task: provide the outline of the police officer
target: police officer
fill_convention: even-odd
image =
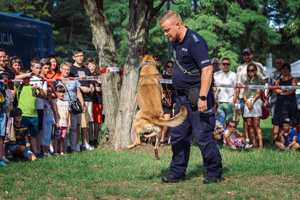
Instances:
[[[208,57],[208,48],[206,43],[203,38],[184,25],[180,16],[175,11],[167,11],[160,21],[160,26],[172,44],[174,50],[173,55],[175,64],[173,71],[173,86],[176,92],[176,111],[182,105],[186,106],[188,110],[188,118],[180,125],[171,129],[172,159],[168,173],[162,177],[162,181],[168,183],[178,182],[184,179],[189,159],[191,140],[193,135],[201,151],[203,159],[203,164],[205,171],[203,183],[208,184],[208,183],[219,182],[223,180],[222,161],[220,153],[216,143],[213,139],[213,132],[215,124],[215,117],[212,109],[214,102],[211,86],[212,78],[213,68]]]

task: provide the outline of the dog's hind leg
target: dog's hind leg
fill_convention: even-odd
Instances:
[[[161,127],[159,128],[155,131],[156,135],[155,138],[155,142],[154,151],[155,157],[158,161],[160,159],[159,154],[158,147],[159,149],[161,137],[162,132],[162,128]]]
[[[160,144],[160,139],[158,135],[158,133],[155,138],[155,142],[154,151],[155,157],[158,161],[160,159],[159,155],[158,148]]]
[[[141,134],[142,129],[140,127],[138,122],[135,122],[134,126],[133,126],[135,137],[133,144],[129,145],[130,146],[126,147],[130,149],[135,147],[141,144],[140,136]]]

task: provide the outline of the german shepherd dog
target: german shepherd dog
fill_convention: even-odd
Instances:
[[[163,117],[162,96],[162,87],[160,81],[161,76],[157,68],[157,63],[153,57],[149,55],[144,56],[141,64],[140,77],[138,84],[137,93],[137,102],[139,110],[136,114],[135,118],[133,122],[133,130],[135,135],[135,139],[132,145],[129,145],[128,148],[132,148],[137,146],[141,144],[141,140],[140,137],[143,136],[147,138],[155,137],[154,151],[156,159],[159,159],[158,150],[160,143],[161,131],[164,126],[170,127],[174,127],[179,125],[186,119],[187,115],[187,108],[183,106],[180,108],[180,112],[171,119],[166,119]]]

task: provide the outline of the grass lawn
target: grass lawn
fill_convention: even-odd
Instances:
[[[91,152],[76,153],[58,157],[52,157],[32,162],[17,162],[0,169],[0,199],[117,199],[212,199],[216,200],[223,199],[300,199],[299,185],[300,181],[297,177],[300,173],[300,152],[280,152],[268,145],[264,150],[234,151],[225,148],[221,149],[224,165],[225,176],[226,180],[220,184],[202,185],[202,163],[199,151],[195,146],[192,150],[186,181],[175,184],[162,184],[160,178],[167,171],[171,155],[169,145],[160,149],[161,160],[155,160],[153,154],[151,146],[139,147],[133,150],[117,152],[103,147]],[[262,124],[268,138],[271,122],[267,121]]]

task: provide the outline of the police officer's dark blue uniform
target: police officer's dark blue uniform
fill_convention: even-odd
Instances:
[[[207,112],[199,112],[198,109],[197,104],[192,104],[191,98],[188,98],[188,91],[192,88],[197,88],[194,92],[198,100],[200,84],[200,75],[201,69],[211,64],[208,55],[208,50],[207,45],[203,38],[196,33],[189,29],[188,28],[183,40],[180,42],[173,42],[172,45],[174,50],[175,60],[175,66],[173,70],[173,86],[175,89],[177,94],[176,101],[176,109],[177,111],[182,104],[188,107],[188,116],[184,123],[176,127],[171,129],[171,142],[173,155],[168,174],[161,179],[165,182],[176,182],[185,177],[185,175],[189,159],[191,140],[193,135],[201,151],[203,159],[203,163],[206,173],[204,183],[215,182],[222,180],[222,161],[220,153],[216,143],[213,139],[213,134],[215,123],[215,117],[212,109],[214,102],[212,91],[210,89],[207,96]]]

